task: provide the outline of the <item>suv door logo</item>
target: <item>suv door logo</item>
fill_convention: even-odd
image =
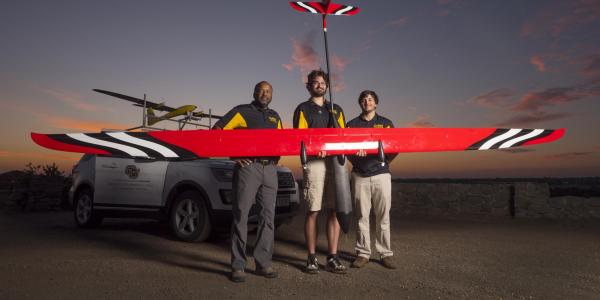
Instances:
[[[140,169],[138,168],[134,165],[127,165],[125,169],[125,174],[129,176],[130,179],[135,179],[138,177]]]

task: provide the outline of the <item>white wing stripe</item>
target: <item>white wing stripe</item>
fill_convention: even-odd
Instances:
[[[503,134],[491,139],[482,145],[479,149],[480,150],[485,150],[489,149],[494,145],[511,137],[519,133],[522,129],[510,129],[509,131]]]
[[[349,6],[347,6],[347,7],[336,12],[335,15],[341,15],[348,11],[353,9],[355,7]]]
[[[527,134],[520,137],[514,138],[508,141],[503,143],[499,148],[506,148],[510,147],[519,142],[532,138],[541,134],[545,130],[541,129],[536,129],[531,132]]]
[[[377,142],[357,142],[355,143],[325,143],[324,148],[324,150],[350,150],[371,149],[378,149],[379,143]]]
[[[134,137],[123,132],[111,132],[107,134],[114,138],[127,142],[138,145],[143,147],[148,148],[160,153],[163,157],[179,157],[177,154],[168,148],[162,145],[142,139]]]
[[[310,11],[311,13],[318,14],[318,12],[313,8],[307,5],[302,2],[296,2],[296,4]]]
[[[80,141],[88,143],[107,147],[119,150],[124,152],[133,157],[150,157],[146,153],[136,148],[111,142],[98,139],[88,136],[82,133],[71,133],[66,135]]]

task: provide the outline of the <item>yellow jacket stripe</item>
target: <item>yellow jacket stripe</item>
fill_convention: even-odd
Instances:
[[[338,123],[340,127],[341,128],[345,128],[345,122],[344,118],[343,113],[340,113],[340,114],[337,121],[338,121]]]
[[[239,112],[234,115],[234,116],[224,127],[223,129],[227,129],[225,130],[232,129],[246,128],[248,127],[246,121]]]
[[[303,112],[301,110],[300,112],[298,121],[298,125],[297,127],[298,129],[302,129],[309,128],[308,123],[305,117]]]

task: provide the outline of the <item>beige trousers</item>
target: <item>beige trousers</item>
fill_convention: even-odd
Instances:
[[[326,159],[318,158],[310,158],[307,162],[307,168],[303,171],[304,185],[303,195],[308,205],[309,212],[320,211],[323,206],[329,209],[335,209],[335,186],[333,168]]]
[[[389,173],[381,174],[369,177],[363,177],[353,172],[352,175],[352,188],[355,207],[355,214],[358,224],[356,238],[357,239],[355,248],[357,255],[367,258],[371,257],[370,236],[370,223],[369,219],[371,208],[374,212],[376,221],[376,240],[375,249],[381,258],[393,255],[390,242],[390,219],[389,215],[391,204],[391,176]]]

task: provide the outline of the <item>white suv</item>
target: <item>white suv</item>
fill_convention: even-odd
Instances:
[[[69,191],[69,199],[74,208],[75,220],[79,227],[93,227],[99,225],[104,217],[130,217],[153,218],[168,221],[173,234],[180,240],[191,242],[206,240],[215,229],[228,230],[232,222],[231,205],[233,168],[234,164],[231,160],[201,159],[172,161],[108,157],[85,154],[73,169],[73,184]],[[277,166],[279,186],[276,207],[276,226],[290,219],[295,215],[299,206],[298,186],[290,170],[285,167]],[[251,210],[249,219],[252,223],[257,221],[257,213],[260,208],[255,205]]]

